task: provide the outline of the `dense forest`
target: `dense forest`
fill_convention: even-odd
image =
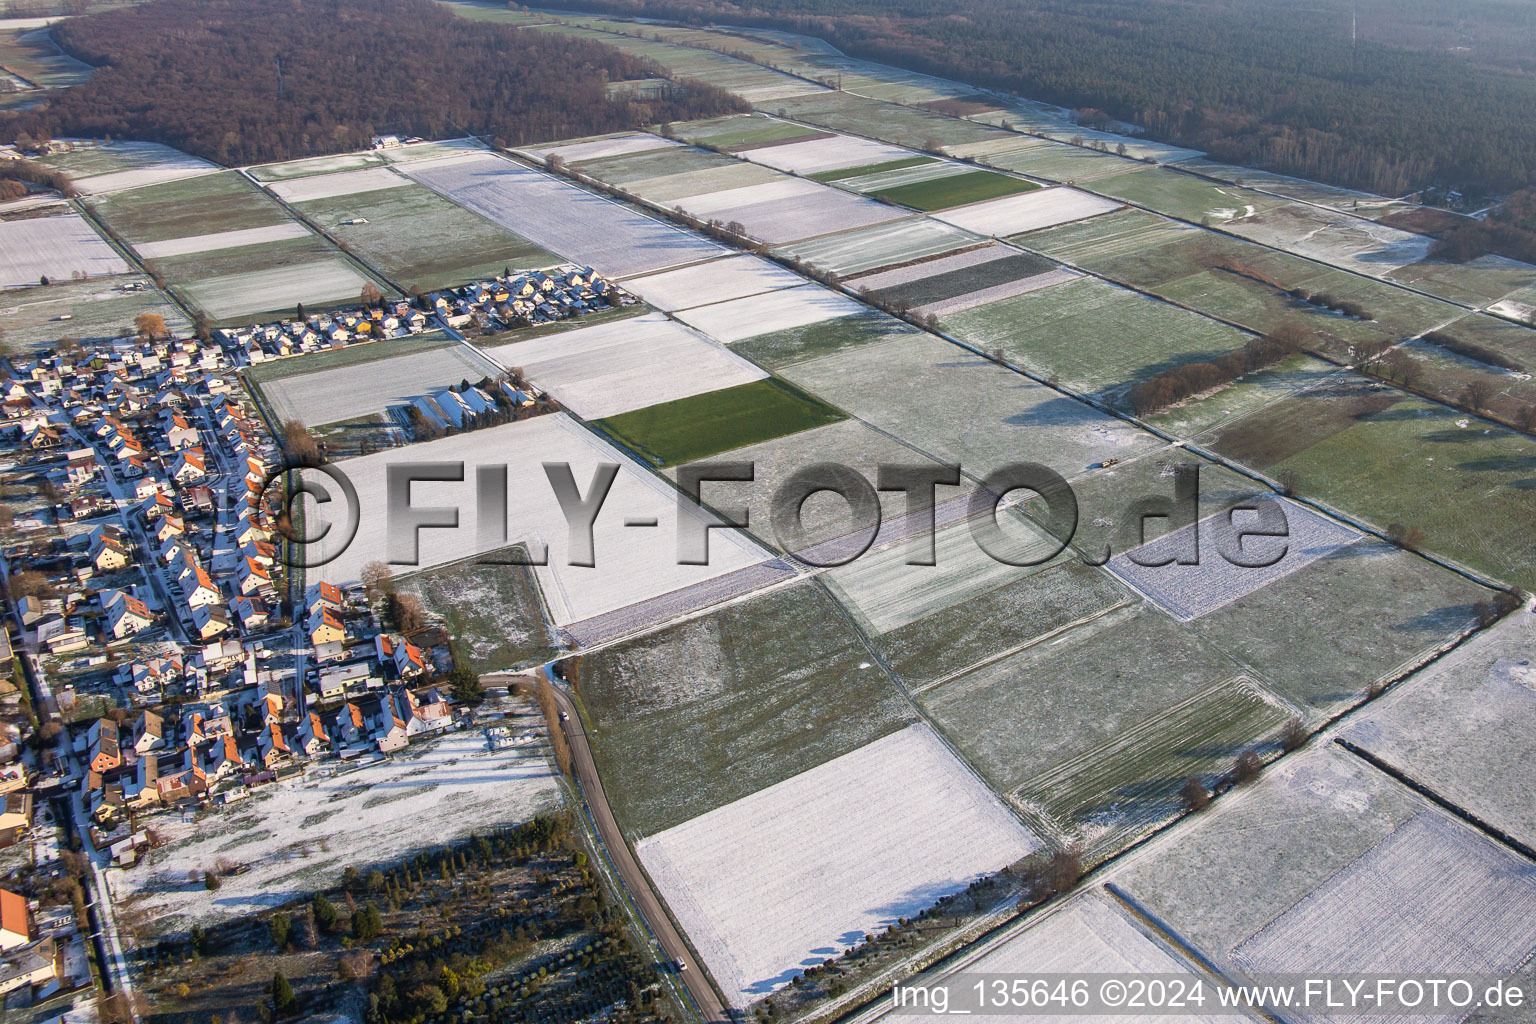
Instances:
[[[88,82],[64,91],[36,109],[0,120],[0,137],[124,137],[165,143],[222,164],[233,165],[339,152],[364,147],[376,132],[442,138],[477,133],[517,144],[620,130],[641,124],[695,118],[744,109],[740,101],[716,87],[678,82],[660,98],[608,97],[607,83],[662,76],[656,65],[595,42],[461,19],[431,0],[158,0],[139,6],[68,20],[55,28],[55,38],[67,52],[100,69]]]
[[[1536,42],[1536,5],[1489,0],[1361,0],[1357,25],[1351,0],[1204,0],[953,0],[937,6],[928,0],[548,0],[542,5],[706,23],[788,29],[825,38],[848,54],[1076,108],[1096,108],[1145,127],[1151,136],[1208,151],[1216,158],[1397,196],[1433,184],[1502,192],[1536,182]]]

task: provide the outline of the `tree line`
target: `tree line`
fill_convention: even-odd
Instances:
[[[660,66],[603,44],[458,17],[428,0],[156,0],[140,5],[68,20],[52,29],[63,50],[98,69],[87,82],[64,90],[34,109],[0,115],[0,138],[124,137],[164,143],[221,164],[234,165],[333,153],[366,147],[376,133],[439,138],[476,133],[510,145],[616,131],[650,123],[706,117],[745,109],[743,102],[710,84],[675,82],[654,96],[608,95],[611,82],[666,77]]]
[[[1468,32],[1445,24],[1443,6],[1431,0],[1401,0],[1379,14],[1365,10],[1352,39],[1350,7],[1285,0],[1262,4],[1225,0],[1190,5],[1120,0],[960,0],[936,6],[923,0],[552,0],[547,6],[683,21],[787,29],[825,38],[850,55],[1079,109],[1089,108],[1143,126],[1153,137],[1208,151],[1218,159],[1392,195],[1439,183],[1502,191],[1522,187],[1536,178],[1536,126],[1520,114],[1536,105],[1532,60],[1536,12],[1482,0],[1468,0],[1459,18],[1482,48],[1457,46]],[[1499,49],[1497,67],[1481,59],[1492,48]]]

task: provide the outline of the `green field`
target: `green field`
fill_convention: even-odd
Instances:
[[[995,259],[880,289],[875,293],[882,299],[903,302],[914,308],[962,296],[985,289],[1033,277],[1057,269],[1057,264],[1034,253],[1015,253]],[[1000,246],[994,252],[1008,252]]]
[[[492,564],[492,560],[526,558],[526,551],[518,546],[473,559],[412,574],[398,581],[400,591],[416,594],[429,613],[442,618],[452,639],[456,664],[466,664],[478,674],[540,664],[555,656],[558,650],[544,621],[532,569],[522,565]]]
[[[243,372],[250,381],[258,385],[283,378],[379,361],[389,358],[458,344],[441,331],[431,331],[418,335],[349,345],[321,352],[260,362],[245,368]]]
[[[782,110],[790,117],[837,131],[874,138],[899,145],[925,149],[931,143],[944,147],[989,140],[1004,135],[1002,130],[952,118],[921,109],[854,95],[848,92],[832,91],[815,93],[778,100],[771,105],[776,112]]]
[[[959,148],[954,154],[971,157],[981,164],[1058,182],[1081,184],[1146,168],[1126,158],[1065,143],[1022,136],[1012,136],[990,141],[977,146]]]
[[[771,370],[868,344],[919,334],[920,330],[878,310],[865,312],[756,336],[731,345],[732,351]]]
[[[985,351],[1000,347],[1008,360],[1042,376],[1054,376],[1070,388],[1122,406],[1129,387],[1153,375],[1185,363],[1207,360],[1243,346],[1249,337],[1225,324],[1091,277],[1083,277],[942,318],[942,326],[957,337]]]
[[[760,113],[753,113],[693,122],[673,124],[675,137],[691,143],[704,143],[724,149],[733,149],[737,147],[752,147],[758,144],[794,140],[809,137],[816,137],[822,134],[802,125],[781,121]]]
[[[1227,420],[1246,415],[1317,383],[1339,370],[1336,366],[1309,355],[1299,354],[1265,369],[1247,374],[1213,395],[1193,398],[1144,418],[1150,425],[1182,438],[1189,438]]]
[[[1091,191],[1114,197],[1181,220],[1218,226],[1248,211],[1259,212],[1284,206],[1285,200],[1238,186],[1221,184],[1166,168],[1140,167],[1129,163],[1128,173],[1100,179],[1092,182]]]
[[[1490,255],[1459,264],[1431,258],[1402,267],[1387,274],[1387,278],[1454,301],[1475,305],[1484,305],[1536,283],[1536,271],[1528,264]]]
[[[1536,535],[1529,529],[1530,489],[1536,485],[1536,440],[1353,375],[1342,376],[1232,422],[1196,439],[1226,456],[1268,474],[1295,472],[1302,495],[1313,496],[1383,527],[1394,522],[1424,531],[1426,548],[1528,589],[1536,588]]]
[[[902,205],[925,211],[940,210],[1004,196],[1038,190],[1040,185],[1026,180],[989,171],[976,170],[935,179],[871,191],[867,194]]]
[[[237,172],[227,171],[117,192],[87,200],[89,207],[130,244],[137,244],[277,225],[291,220],[284,209]]]
[[[560,257],[415,183],[403,186],[295,203],[297,209],[365,262],[409,291],[413,285],[427,291],[500,275],[505,268],[522,269],[550,266],[564,262]]]
[[[915,718],[912,707],[884,674],[839,609],[814,580],[742,602],[580,658],[576,690],[585,713],[598,766],[621,822],[632,835],[650,835],[797,774],[905,726]]]
[[[843,419],[845,414],[782,380],[771,378],[643,408],[596,421],[595,425],[642,458],[659,467],[688,462]]]
[[[913,155],[915,156],[876,163],[836,169],[816,173],[806,176],[824,183],[832,183],[851,178],[920,166],[937,162],[933,157]]]
[[[736,165],[739,161],[729,156],[687,146],[667,146],[657,149],[597,158],[581,161],[578,166],[581,173],[608,184],[624,186],[643,180]]]

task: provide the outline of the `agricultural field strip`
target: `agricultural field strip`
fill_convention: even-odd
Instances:
[[[914,313],[946,316],[1030,292],[1084,276],[1081,272],[1067,267],[1061,267],[1037,275],[995,285],[960,296],[915,307]]]
[[[565,406],[587,420],[597,420],[620,413],[767,378],[766,371],[663,314],[655,313],[614,323],[562,332],[540,338],[496,347],[487,353],[503,365],[516,366],[534,383],[551,393]]]
[[[385,161],[381,153],[370,151],[301,159],[247,167],[243,169],[250,178],[261,184],[292,178],[314,175],[328,175],[340,172],[358,170],[385,165]]]
[[[402,168],[408,175],[437,192],[542,247],[611,276],[620,278],[729,253],[724,247],[614,201],[494,154],[472,154],[421,161]]]
[[[548,564],[534,569],[551,616],[558,626],[584,620],[770,560],[772,556],[738,531],[711,529],[710,562],[706,567],[677,565],[675,543],[679,505],[674,488],[561,412],[415,444],[408,451],[415,461],[465,462],[464,482],[433,484],[433,494],[461,509],[458,528],[421,530],[415,569],[454,562],[514,543],[548,544]],[[480,535],[475,487],[476,465],[506,465],[509,480],[544,481],[544,462],[566,462],[583,488],[600,461],[621,466],[593,532],[596,567],[570,566],[569,529],[558,503],[547,484],[512,488],[506,517],[516,533],[505,538]],[[356,581],[365,563],[388,558],[385,516],[364,517],[351,544],[342,544],[346,522],[334,521],[330,535],[310,547],[305,559],[311,562],[333,557],[311,576],[346,586]],[[399,450],[344,460],[337,464],[355,486],[361,508],[384,508],[386,466],[402,459]],[[309,503],[305,512],[321,525],[346,515],[334,502],[319,506]],[[623,524],[627,518],[655,518],[658,528],[642,543]],[[685,512],[706,522],[719,521],[696,508]]]
[[[1180,621],[1186,623],[1234,602],[1273,582],[1365,539],[1365,535],[1341,522],[1283,497],[1276,502],[1285,514],[1287,533],[1283,554],[1270,565],[1252,568],[1235,565],[1216,551],[1215,523],[1228,517],[1226,510],[1153,540],[1140,547],[1114,556],[1106,565],[1119,579]],[[1139,565],[1132,555],[1148,561],[1175,558],[1198,535],[1198,564]],[[1279,538],[1259,538],[1254,542],[1244,541],[1242,555],[1255,560],[1272,557]],[[1260,528],[1257,516],[1240,516],[1231,512],[1232,529]]]
[[[410,180],[390,167],[368,167],[362,169],[350,170],[258,184],[285,201],[295,203],[410,185]]]
[[[935,159],[929,163],[837,179],[833,184],[851,191],[864,193],[946,178],[978,169],[962,163]]]
[[[619,284],[654,308],[669,312],[721,302],[805,284],[803,277],[757,256],[742,254],[713,260],[687,267],[624,279]]]
[[[986,240],[984,236],[972,233],[928,217],[914,217],[907,220],[833,234],[780,248],[776,252],[802,259],[816,267],[842,275],[854,274],[975,245]]]
[[[517,150],[541,161],[546,161],[551,156],[557,156],[570,164],[612,156],[649,151],[677,146],[681,143],[648,133],[641,132],[600,139]]]
[[[457,384],[464,379],[476,381],[498,370],[466,345],[454,345],[352,365],[284,376],[258,385],[269,402],[278,421],[295,420],[312,427],[349,420],[371,414],[384,412],[393,405],[404,405],[439,388]]]
[[[133,247],[142,259],[154,259],[194,254],[288,239],[309,237],[310,233],[304,225],[297,222],[289,222],[263,227],[228,231],[138,244]]]
[[[688,197],[678,203],[691,215],[705,219],[725,216],[733,211],[776,200],[807,197],[836,192],[830,187],[810,180],[784,176],[767,182]]]
[[[183,154],[178,154],[181,160],[73,179],[77,192],[89,197],[180,180],[187,178],[218,173],[224,169]]]
[[[338,253],[307,262],[177,283],[175,287],[212,318],[221,320],[289,309],[297,303],[314,306],[356,298],[368,280],[348,261]]]
[[[1061,186],[991,200],[931,214],[934,218],[966,230],[1002,237],[1099,215],[1121,207],[1123,202]]]
[[[41,278],[68,280],[77,272],[93,278],[130,272],[130,267],[109,242],[100,236],[85,218],[72,211],[64,215],[0,221],[0,288],[28,287],[38,284]]]
[[[810,956],[819,959],[930,905],[938,895],[963,889],[977,874],[999,869],[1038,848],[1040,842],[957,760],[928,726],[918,724],[889,735],[800,774],[636,843],[636,852],[732,1004],[742,1008],[786,984]],[[760,841],[770,830],[781,838],[769,848]],[[799,824],[788,831],[780,826],[791,818]],[[773,859],[765,864],[761,854],[771,849]]]
[[[972,267],[1018,254],[1021,250],[1005,244],[993,242],[952,255],[922,260],[895,269],[865,274],[847,278],[844,283],[858,291],[868,290],[877,291],[895,286],[909,283],[952,271]]]
[[[1239,967],[1255,973],[1434,972],[1448,976],[1476,974],[1503,977],[1527,961],[1536,949],[1536,870],[1529,862],[1436,809],[1419,813],[1235,948],[1231,957]]]
[[[783,171],[809,175],[846,167],[877,163],[900,159],[919,154],[887,144],[841,134],[834,137],[787,143],[742,151],[737,156]]]
[[[726,344],[777,331],[860,313],[867,307],[840,293],[809,283],[799,286],[681,311],[677,318],[716,341]]]

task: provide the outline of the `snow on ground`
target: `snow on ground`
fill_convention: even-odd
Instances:
[[[90,148],[90,155],[107,155],[123,169],[94,174],[71,174],[74,186],[82,195],[89,196],[173,181],[220,171],[220,167],[166,146],[143,142],[113,142]]]
[[[42,275],[54,280],[68,280],[78,271],[94,277],[128,272],[128,265],[108,243],[100,237],[85,219],[72,212],[66,215],[38,217],[0,222],[0,287],[23,287],[37,285]]]
[[[1085,218],[1114,210],[1123,205],[1119,201],[1100,197],[1063,187],[1054,187],[1005,197],[933,214],[934,218],[964,229],[999,237],[1021,233]]]
[[[963,889],[978,876],[1001,868],[1035,850],[1040,844],[952,754],[926,725],[913,725],[775,785],[638,842],[636,852],[731,1003],[742,1007],[788,983],[792,975],[933,904],[940,896]]]
[[[179,288],[213,319],[225,319],[291,308],[298,303],[314,306],[346,299],[355,301],[367,280],[339,255],[299,264],[211,278],[184,283]]]
[[[1243,541],[1237,556],[1254,561],[1272,560],[1272,564],[1250,567],[1236,565],[1221,553],[1218,530],[1228,528],[1226,511],[1159,538],[1131,552],[1122,552],[1111,559],[1107,567],[1118,577],[1181,621],[1190,621],[1225,606],[1323,558],[1327,558],[1361,540],[1363,535],[1339,522],[1286,499],[1275,500],[1284,513],[1286,537],[1253,536]],[[1173,563],[1157,566],[1138,564],[1131,555],[1147,563],[1180,556],[1198,530],[1198,564]],[[1232,511],[1232,532],[1265,529],[1256,513]]]
[[[886,271],[869,274],[849,279],[847,284],[861,290],[880,290],[910,283],[952,271],[969,268],[1000,259],[1018,255],[1019,251],[1011,246],[994,243],[990,243],[952,255],[929,259]]]
[[[914,312],[943,317],[966,311],[990,303],[1024,294],[1081,277],[1080,273],[1065,267],[1061,267],[1037,275],[999,284],[947,299],[915,307]]]
[[[301,223],[285,222],[279,224],[256,228],[228,231],[139,244],[133,248],[144,259],[155,259],[213,251],[288,239],[307,237],[310,233]]]
[[[786,247],[782,252],[804,259],[817,267],[843,276],[948,251],[975,244],[983,239],[976,235],[940,221],[927,218],[914,218],[857,231],[849,231]]]
[[[356,489],[360,517],[356,537],[342,549],[347,503],[338,499],[322,506],[303,498],[309,537],[331,524],[330,533],[310,547],[306,561],[335,557],[310,575],[346,585],[355,582],[363,565],[372,560],[391,560],[397,574],[451,562],[521,541],[549,545],[549,564],[535,569],[551,617],[559,626],[603,614],[762,562],[770,556],[739,531],[710,530],[709,565],[678,565],[676,540],[679,505],[674,489],[564,414],[551,414],[334,463]],[[463,482],[418,482],[411,493],[415,507],[458,508],[458,528],[422,528],[418,563],[410,563],[409,527],[399,527],[408,549],[392,556],[387,540],[386,474],[389,466],[423,462],[462,466]],[[571,566],[570,530],[544,469],[545,463],[566,463],[583,496],[588,495],[599,462],[621,467],[594,525],[595,567]],[[507,538],[480,536],[476,483],[479,466],[506,466],[509,492]],[[334,495],[338,485],[320,473],[306,474]],[[642,530],[624,525],[634,519],[655,520],[656,527]],[[695,506],[688,515],[705,516]]]
[[[1189,967],[1147,935],[1103,894],[1086,890],[1049,911],[980,957],[966,960],[944,976],[951,1012],[976,1007],[973,978],[978,975],[1036,977],[1043,975],[1126,974],[1185,974]],[[1169,1024],[1216,1024],[1235,1020],[1230,1015],[1170,1014],[1155,1017]],[[991,1014],[971,1012],[967,1020],[975,1024],[1019,1024],[1018,1013]],[[1031,1014],[1024,1018],[1033,1024],[1082,1023],[1083,1015]],[[893,1021],[901,1016],[887,1012],[875,1019]]]
[[[631,278],[620,282],[625,289],[655,308],[671,311],[709,304],[804,284],[804,278],[756,256],[743,254],[669,271]]]
[[[680,145],[678,142],[647,133],[632,133],[615,137],[527,150],[522,151],[543,160],[555,154],[568,163],[641,152]]]
[[[388,167],[369,167],[363,169],[342,171],[337,173],[314,175],[268,183],[264,186],[275,195],[289,202],[300,202],[380,190],[408,185],[409,181]]]
[[[1241,968],[1258,973],[1341,973],[1408,974],[1428,971],[1440,976],[1479,974],[1504,977],[1536,951],[1536,866],[1441,812],[1425,810],[1239,945],[1232,957]],[[1332,1021],[1373,1020],[1372,1016],[1331,1016]],[[1464,1014],[1437,1019],[1459,1020]]]
[[[808,175],[841,168],[906,159],[917,155],[912,151],[868,140],[844,136],[838,136],[751,149],[738,154],[746,159],[782,170]]]
[[[339,422],[385,411],[389,406],[405,404],[440,387],[459,384],[463,380],[477,381],[497,372],[497,368],[460,343],[394,357],[278,378],[259,385],[279,421],[294,419],[312,427]]]
[[[740,223],[746,235],[760,242],[776,244],[911,216],[907,211],[806,179],[783,178],[767,182],[682,198],[675,202],[689,214],[700,219]]]
[[[691,309],[678,314],[678,318],[720,342],[727,344],[768,333],[863,312],[866,307],[847,297],[812,283],[801,286]]]
[[[258,181],[263,182],[314,175],[326,175],[342,172],[380,166],[385,162],[378,152],[368,151],[309,158],[255,166],[247,169],[250,175]]]
[[[721,246],[543,172],[527,168],[492,154],[473,154],[410,163],[401,170],[450,199],[546,249],[617,278],[708,258],[726,252]]]
[[[560,403],[588,420],[599,419],[627,411],[763,379],[768,374],[750,362],[658,312],[603,325],[562,332],[486,350],[490,356],[504,365],[519,367],[532,382],[550,392]]]
[[[945,178],[971,172],[975,167],[963,163],[934,160],[928,163],[839,179],[838,184],[842,187],[861,192],[876,191]]]
[[[343,869],[397,860],[411,853],[497,827],[520,823],[559,805],[560,795],[548,757],[543,719],[524,706],[514,721],[513,735],[529,739],[490,752],[483,732],[472,728],[414,744],[389,758],[339,775],[328,774],[339,762],[315,767],[303,778],[260,787],[243,801],[218,807],[194,821],[161,814],[150,826],[169,843],[147,854],[136,867],[108,871],[109,886],[122,907],[150,914],[152,931],[163,933],[255,912],[338,882]],[[217,893],[190,881],[190,872],[215,867],[220,859],[250,866],[247,872],[226,875]]]

